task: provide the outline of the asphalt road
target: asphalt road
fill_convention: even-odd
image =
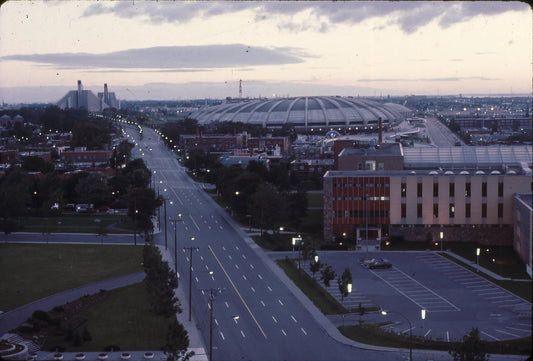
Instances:
[[[466,144],[443,124],[434,117],[428,117],[425,122],[426,126],[426,130],[432,142],[432,144],[438,147],[451,147],[455,146],[455,143],[458,142],[463,146]]]
[[[332,332],[326,332],[327,324],[319,322],[321,315],[312,314],[296,296],[300,290],[290,290],[290,284],[277,274],[270,259],[235,225],[228,215],[195,183],[191,181],[177,161],[175,155],[167,149],[152,130],[144,128],[144,139],[140,142],[132,127],[128,134],[139,142],[133,152],[134,157],[142,157],[153,173],[155,187],[167,200],[166,219],[177,219],[181,213],[181,221],[174,222],[168,221],[165,229],[163,208],[161,212],[161,233],[157,234],[155,240],[158,244],[165,245],[165,232],[168,247],[172,255],[176,249],[180,286],[189,289],[189,251],[183,247],[199,247],[193,252],[192,283],[192,311],[204,338],[205,346],[210,344],[210,326],[212,310],[212,340],[214,360],[405,360],[408,354],[406,350],[394,352],[368,350],[356,347],[331,336]],[[423,351],[415,350],[413,360],[452,360],[446,352]]]

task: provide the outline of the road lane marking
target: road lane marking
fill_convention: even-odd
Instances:
[[[262,280],[263,280],[262,276],[259,274],[258,273],[258,277]]]
[[[302,327],[301,330],[306,336],[307,334],[307,333]]]
[[[220,331],[220,334],[223,340],[225,340],[224,334]]]
[[[517,338],[521,337],[519,335],[504,331],[497,329],[494,330],[497,332],[499,332],[505,334],[510,335],[516,338]]]
[[[267,338],[266,334],[265,333],[247,304],[239,292],[237,288],[227,272],[218,258],[214,252],[210,245],[208,245],[208,247],[211,252],[219,265],[225,274],[232,286],[242,302],[259,329],[265,338]]]
[[[271,292],[272,292],[272,288],[269,286],[267,286],[268,290]]]
[[[189,218],[191,219],[193,223],[196,227],[198,230],[199,232],[200,230],[200,229],[198,225],[191,214],[189,214]]]
[[[431,331],[431,329],[429,329],[424,335],[424,337],[428,337],[427,336]]]
[[[225,301],[225,304],[228,309],[229,307],[229,305],[227,301]]]
[[[272,315],[272,319],[273,319],[275,323],[278,323],[277,319],[273,316]]]
[[[296,323],[297,323],[297,321],[293,315],[291,315],[292,320]]]
[[[251,263],[250,266],[253,270],[254,268],[254,267]]]
[[[243,331],[242,330],[240,331],[243,338],[245,338],[246,337]]]
[[[261,300],[260,299],[260,303],[261,303],[263,307],[266,307],[265,303]]]
[[[446,334],[447,338],[447,342],[450,342],[449,332],[447,330]]]
[[[278,301],[283,307],[284,305],[280,299],[278,299]]]
[[[480,332],[491,338],[497,341],[501,341],[499,339],[483,331]]]
[[[244,275],[243,274],[243,279],[246,280],[247,280],[246,276]]]
[[[256,292],[254,287],[251,287],[251,290],[255,293]]]
[[[285,337],[286,336],[287,336],[286,332],[282,329],[283,330],[281,330]]]

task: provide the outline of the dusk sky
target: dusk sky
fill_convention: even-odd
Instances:
[[[70,89],[75,89],[77,80],[82,80],[85,88],[95,92],[102,91],[104,82],[121,99],[183,99],[237,97],[239,79],[243,80],[243,95],[249,97],[324,95],[387,95],[532,94],[532,9],[523,2],[422,2],[353,1],[339,2],[299,1],[240,1],[236,2],[194,1],[7,1],[0,7],[0,102],[55,102]]]

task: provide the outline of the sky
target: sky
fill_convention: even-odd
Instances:
[[[7,103],[56,102],[69,90],[75,89],[78,80],[95,93],[103,91],[104,82],[122,100],[162,99],[166,100],[238,97],[241,79],[243,97],[273,97],[327,95],[356,96],[405,95],[532,94],[532,10],[525,2],[493,1],[452,2],[424,1],[151,1],[20,1],[6,1],[0,8],[0,100]]]

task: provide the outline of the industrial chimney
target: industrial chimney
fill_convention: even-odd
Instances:
[[[77,100],[77,108],[80,108],[82,105],[82,95],[83,89],[81,80],[78,80],[77,83],[78,87]]]
[[[104,83],[104,102],[107,104],[109,104],[109,99],[107,83]]]

